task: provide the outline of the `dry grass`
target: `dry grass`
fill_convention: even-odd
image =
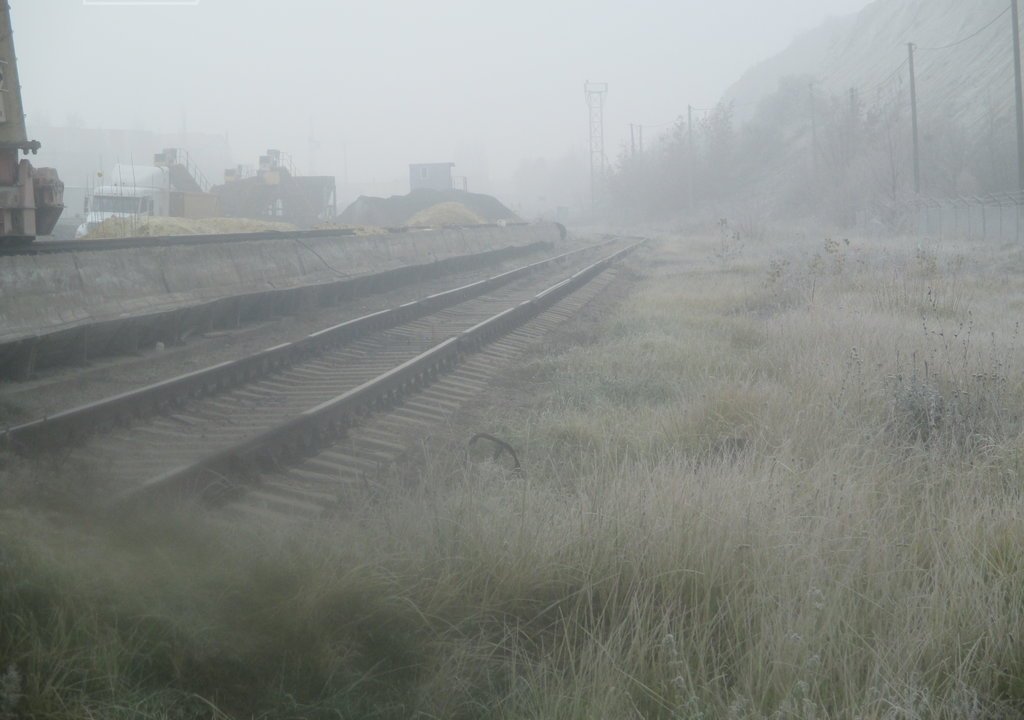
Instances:
[[[459,448],[425,447],[417,463],[422,482],[410,487],[397,482],[339,520],[316,527],[231,529],[177,516],[98,528],[27,510],[8,511],[0,525],[0,664],[15,674],[0,682],[0,708],[41,716],[258,717],[753,718],[1013,718],[1024,714],[1024,530],[1021,494],[1024,360],[1015,318],[1024,302],[1023,255],[1016,249],[820,240],[776,240],[723,256],[716,240],[664,240],[632,261],[646,277],[632,296],[595,328],[575,328],[584,345],[558,344],[538,353],[509,380],[508,401],[472,421],[515,445],[525,463],[525,479],[493,463],[469,464]]]
[[[154,217],[112,217],[105,220],[88,233],[82,240],[110,239],[133,237],[191,235],[295,230],[297,226],[281,222],[244,218],[198,218]]]
[[[436,204],[428,208],[421,210],[408,219],[405,224],[409,226],[441,227],[459,225],[477,225],[485,222],[480,216],[461,203],[451,201]]]

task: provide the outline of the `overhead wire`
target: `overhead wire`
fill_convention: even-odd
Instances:
[[[953,42],[939,46],[914,46],[917,51],[942,51],[961,45],[975,39],[1007,15],[1011,8],[1007,7],[973,32]],[[925,114],[929,114],[947,106],[949,101],[940,97],[932,97],[931,100],[926,100],[919,105],[919,111]],[[917,81],[919,85],[928,83],[930,79],[934,79],[938,75],[944,74],[934,70],[931,72],[927,69],[917,74]],[[969,130],[973,131],[978,125],[977,121]]]
[[[890,82],[891,80],[907,66],[909,62],[909,58],[907,58],[898,66],[883,80],[865,89],[858,89],[859,92],[865,95],[868,95],[880,89]]]
[[[1007,7],[990,21],[980,28],[971,34],[959,40],[953,42],[946,45],[933,47],[921,46],[917,46],[917,50],[935,51],[948,49],[964,43],[976,37],[993,25],[1011,10]]]
[[[937,46],[915,46],[915,49],[932,52],[946,50],[966,43],[976,38],[995,24],[1009,12],[1011,8],[1005,8],[989,21],[970,34],[945,45]],[[882,80],[864,88],[854,86],[850,88],[865,97],[882,89],[894,79],[902,71],[908,66],[910,60],[909,55]],[[740,104],[730,103],[733,108],[742,108],[760,103],[762,98]],[[713,112],[714,108],[690,106],[692,110],[705,113]],[[647,127],[661,127],[679,122],[680,118],[671,122],[644,126]],[[826,75],[826,78],[817,80],[811,85],[822,83],[831,78]],[[833,71],[832,78],[837,74]]]
[[[675,124],[681,120],[681,117],[678,117],[670,121],[655,124],[647,123],[635,123],[633,124],[646,129],[655,129]]]
[[[949,49],[965,43],[977,37],[991,27],[1008,13],[1011,8],[1006,8],[972,33],[946,45],[936,46],[915,46],[916,50],[937,51]],[[909,57],[904,60],[881,81],[873,84],[866,88],[855,87],[858,93],[867,96],[883,87],[895,78],[909,64]]]

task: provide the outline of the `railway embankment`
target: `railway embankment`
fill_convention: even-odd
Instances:
[[[185,334],[215,327],[231,327],[246,319],[290,311],[305,305],[322,305],[363,292],[371,292],[440,264],[454,265],[458,259],[559,241],[563,234],[557,224],[539,224],[422,230],[369,236],[276,238],[246,242],[217,242],[215,236],[200,242],[93,250],[87,244],[77,251],[0,256],[0,370],[6,378],[27,376],[39,364],[73,357],[86,359],[117,347],[131,351],[143,342],[175,343]]]

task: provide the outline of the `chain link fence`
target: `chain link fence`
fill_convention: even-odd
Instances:
[[[1007,194],[980,197],[959,196],[951,198],[920,198],[915,202],[917,234],[937,239],[960,239],[987,240],[999,242],[1018,242],[1024,239],[1024,194]]]

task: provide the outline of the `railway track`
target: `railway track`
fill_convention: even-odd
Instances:
[[[367,294],[383,292],[466,270],[483,268],[551,245],[543,241],[517,246],[513,245],[472,254],[453,256],[423,264],[414,264],[315,284],[267,289],[215,298],[170,309],[166,308],[99,318],[65,327],[58,327],[0,341],[0,377],[20,381],[29,380],[38,369],[68,365],[82,366],[97,358],[136,353],[142,348],[160,342],[168,346],[179,345],[187,337],[212,330],[237,328],[245,324],[310,309],[333,306]],[[205,242],[217,243],[226,236],[197,236]],[[245,240],[260,239],[268,233],[247,233]],[[77,242],[76,247],[92,249],[91,243]],[[310,231],[322,238],[322,231]]]
[[[283,519],[315,519],[329,515],[344,506],[344,500],[354,494],[374,492],[388,469],[400,460],[414,445],[439,427],[444,427],[462,406],[487,389],[499,373],[517,360],[530,346],[577,313],[616,280],[616,268],[611,268],[560,302],[462,360],[452,371],[429,386],[408,395],[393,407],[374,414],[349,430],[343,438],[308,457],[257,471],[243,487],[226,483],[212,489],[219,497],[227,519],[246,521],[277,521]]]
[[[0,383],[0,402],[17,409],[8,425],[58,413],[66,408],[98,401],[132,388],[142,387],[189,370],[226,362],[276,344],[298,340],[310,333],[351,318],[394,307],[457,286],[467,285],[528,263],[533,258],[544,259],[553,248],[547,243],[537,243],[454,259],[449,273],[440,262],[403,282],[387,283],[380,282],[334,304],[243,324],[236,328],[214,329],[194,334],[173,345],[166,345],[162,350],[142,349],[134,353],[93,359],[86,365],[68,365],[39,373],[29,380]],[[0,422],[0,435],[5,427]]]
[[[115,504],[148,498],[160,492],[202,488],[224,478],[252,477],[266,468],[299,459],[338,439],[369,412],[389,407],[401,397],[421,388],[458,364],[459,358],[527,321],[586,284],[627,251],[632,245],[592,263],[593,248],[549,260],[314,333],[302,342],[278,346],[233,363],[227,363],[9,430],[4,436],[7,443],[24,450],[61,448],[67,467],[91,469],[102,496]],[[581,268],[570,276],[552,284],[566,262]],[[461,391],[452,387],[447,403],[459,400]],[[377,450],[398,449],[380,438]],[[443,384],[426,392],[445,392]],[[429,421],[430,412],[422,412],[419,419]],[[406,412],[416,416],[414,404]]]
[[[236,358],[69,409],[47,414],[41,418],[9,428],[0,434],[2,443],[19,450],[49,451],[78,442],[97,431],[131,423],[157,413],[167,411],[186,402],[252,382],[306,360],[312,360],[340,345],[354,341],[366,334],[390,328],[426,316],[526,277],[534,273],[597,251],[600,246],[587,246],[529,264],[393,307],[364,315],[323,328],[292,342],[281,343]]]

